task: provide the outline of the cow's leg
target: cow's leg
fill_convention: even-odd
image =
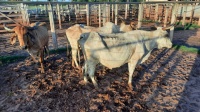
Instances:
[[[128,83],[130,89],[132,89],[132,79],[133,73],[135,69],[137,62],[138,61],[132,61],[128,63],[129,76]]]
[[[44,59],[44,50],[43,48],[40,52],[40,61],[39,59],[41,66],[41,73],[44,73],[44,67],[43,63]]]
[[[84,82],[87,83],[88,81],[87,77],[88,71],[87,61],[86,61],[82,69],[84,70],[82,70],[84,74]]]
[[[93,84],[94,84],[95,88],[98,88],[98,85],[96,81],[95,80],[94,76],[95,70],[97,63],[94,61],[90,61],[88,65],[88,70],[89,74],[88,72],[90,79],[91,79]]]
[[[28,50],[27,50],[30,55],[35,63],[39,63],[38,62],[35,58],[33,54],[33,53]]]
[[[77,57],[78,49],[72,48],[72,66],[75,67],[74,65],[74,61],[77,68],[78,67],[79,67],[77,60]]]
[[[31,56],[32,58],[35,63],[37,64],[38,62],[32,54]]]

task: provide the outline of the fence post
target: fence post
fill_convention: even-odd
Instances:
[[[178,4],[175,4],[172,9],[171,22],[172,25],[175,21],[177,16],[176,15],[177,10],[178,8]],[[174,28],[173,26],[170,30],[170,36],[171,42],[173,38]]]
[[[60,6],[61,5],[57,4],[57,11],[59,23],[59,29],[62,29],[62,24],[61,26],[62,22],[61,24],[61,19]]]
[[[86,16],[87,20],[86,18],[87,22],[87,26],[91,25],[89,24],[90,22],[90,17],[89,19],[90,13],[90,9],[88,8],[90,8],[89,4],[86,4]]]
[[[194,13],[195,5],[192,5],[192,9],[190,19],[190,24],[192,24]]]
[[[112,4],[112,23],[114,20],[114,4]]]
[[[103,26],[106,22],[106,18],[107,20],[106,15],[107,15],[106,12],[106,4],[103,4]]]
[[[26,21],[25,17],[24,6],[22,2],[20,5],[22,16],[22,22],[25,22]]]
[[[115,4],[115,25],[117,25],[118,17],[118,4]]]
[[[107,22],[110,22],[110,4],[106,4],[106,8],[107,18]]]
[[[127,19],[128,8],[128,4],[126,4],[125,7],[125,19]]]
[[[155,13],[154,20],[157,21],[158,19],[158,14],[159,4],[156,4]]]
[[[99,17],[99,27],[101,27],[101,4],[99,4],[99,15],[98,13]]]
[[[29,20],[28,13],[27,8],[28,10],[27,6],[28,5],[26,5],[22,3],[20,4],[21,6],[22,20],[24,21],[21,21],[25,24],[29,25]]]
[[[165,9],[166,12],[165,13],[164,23],[164,27],[166,27],[168,16],[169,8],[168,5]]]
[[[200,17],[199,15],[198,25],[200,26]]]
[[[51,3],[48,4],[49,18],[51,28],[52,40],[54,49],[57,49],[58,47],[57,42],[57,38],[55,30],[54,22],[53,15],[53,10],[51,4]]]
[[[48,6],[49,5],[45,4],[45,16],[48,16]]]
[[[182,25],[185,26],[185,22],[187,10],[187,4],[185,5],[184,3],[183,8],[183,14]]]
[[[138,19],[138,23],[137,28],[140,28],[142,23],[143,15],[143,9],[142,5],[144,4],[139,4],[139,10]]]

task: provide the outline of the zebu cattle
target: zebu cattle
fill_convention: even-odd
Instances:
[[[19,41],[20,47],[23,50],[27,50],[28,52],[31,56],[34,62],[38,62],[37,59],[38,58],[41,65],[41,72],[44,73],[44,67],[43,63],[44,59],[44,51],[47,51],[48,55],[49,53],[48,44],[49,40],[48,31],[46,27],[42,26],[45,23],[39,24],[41,23],[35,23],[28,26],[18,25],[12,29],[9,28],[5,26],[5,24],[4,23],[4,28],[9,31],[13,31],[15,32],[11,37],[11,44],[15,44],[17,36]]]
[[[79,65],[77,61],[77,55],[79,51],[78,46],[78,42],[76,42],[80,39],[80,35],[83,33],[94,31],[108,33],[118,33],[119,31],[119,27],[110,22],[107,22],[103,27],[97,28],[89,26],[84,26],[77,24],[74,25],[70,27],[66,30],[66,35],[69,42],[71,46],[72,50],[72,65],[74,68],[74,62],[77,68],[78,66],[79,68]]]
[[[124,32],[128,32],[134,30],[136,30],[136,26],[134,22],[130,22],[129,26],[128,24],[127,26],[123,20],[120,25],[120,31]]]
[[[125,20],[122,16],[118,15],[118,17],[119,17],[121,21],[120,26],[120,31],[125,32],[127,32],[138,29],[136,27],[136,26],[135,22],[132,20]],[[130,24],[127,24],[128,23]]]
[[[84,74],[84,80],[87,84],[87,75],[88,73],[95,87],[97,87],[97,84],[94,78],[95,68],[98,63],[100,63],[105,66],[111,69],[114,68],[119,67],[125,64],[126,63],[128,63],[129,77],[128,84],[131,89],[132,89],[132,76],[136,66],[142,63],[146,60],[147,60],[150,55],[151,51],[155,48],[156,48],[160,49],[164,47],[171,48],[172,44],[169,38],[167,38],[168,33],[167,32],[165,28],[158,28],[157,30],[153,31],[146,31],[138,30],[132,31],[125,33],[111,34],[107,34],[94,32],[86,33],[82,34],[80,40],[77,42],[79,43],[84,55],[85,59],[85,63],[83,68]]]

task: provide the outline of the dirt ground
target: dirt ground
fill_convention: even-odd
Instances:
[[[36,111],[40,112],[57,111],[75,112],[96,111],[107,111],[155,112],[200,112],[200,56],[192,53],[187,53],[172,49],[166,50],[164,49],[160,50],[154,50],[148,60],[143,64],[138,66],[134,72],[133,81],[133,90],[130,90],[127,85],[128,79],[128,72],[127,65],[110,70],[102,67],[103,66],[97,66],[97,70],[95,74],[99,86],[96,90],[91,82],[84,86],[82,74],[80,70],[71,67],[71,56],[66,56],[66,52],[58,54],[52,54],[45,60],[45,67],[46,73],[42,74],[39,71],[38,66],[33,63],[30,57],[28,57],[24,60],[2,66],[1,65],[0,72],[0,111]],[[196,30],[178,31],[174,32],[174,38],[173,43],[196,47],[200,47],[200,29]],[[59,36],[59,42],[64,42],[64,43],[59,45],[64,45],[65,38],[64,33]]]

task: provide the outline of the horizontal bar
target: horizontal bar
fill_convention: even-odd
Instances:
[[[169,4],[173,3],[186,4],[200,3],[200,1],[156,1],[140,2],[47,2],[39,1],[35,2],[29,1],[31,2],[26,1],[22,2],[18,1],[20,2],[12,2],[0,1],[0,4],[6,4],[4,3],[8,4],[12,4],[10,3],[14,4],[18,4],[21,3],[34,5],[39,4],[50,4],[48,3],[55,4]]]

